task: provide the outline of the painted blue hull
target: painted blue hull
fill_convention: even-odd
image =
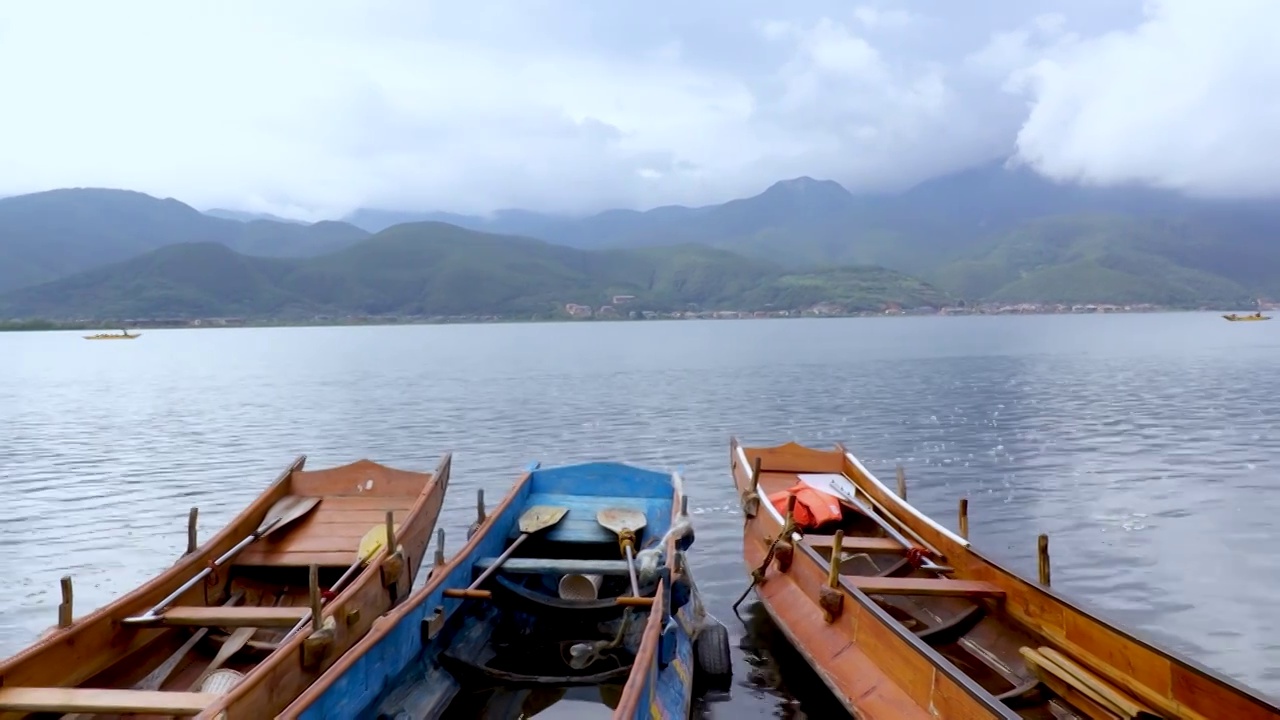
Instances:
[[[663,663],[660,652],[645,674],[641,701],[629,716],[634,720],[671,720],[688,718],[691,709],[694,665],[692,636],[696,633],[696,625],[688,604],[677,612],[674,626],[670,632],[669,662]]]
[[[617,538],[596,521],[597,510],[621,505],[644,510],[648,524],[639,538],[640,547],[653,546],[670,531],[679,491],[673,476],[615,463],[593,463],[546,469],[532,468],[453,559],[433,569],[428,583],[383,619],[282,716],[316,720],[341,720],[379,716],[437,717],[463,698],[473,698],[472,680],[514,679],[515,690],[493,690],[486,712],[493,713],[496,707],[528,712],[529,703],[546,706],[567,697],[576,702],[593,693],[615,710],[614,718],[688,718],[692,699],[694,656],[692,637],[701,621],[701,604],[687,574],[672,587],[667,553],[644,594],[663,588],[655,609],[621,609],[611,598],[630,594],[626,573],[616,573],[618,559],[590,560],[617,548]],[[592,674],[574,675],[565,683],[549,668],[545,678],[491,659],[497,649],[514,644],[503,632],[529,632],[539,621],[552,636],[563,627],[591,627],[596,617],[621,626],[616,639],[628,639],[608,652],[632,652],[635,662],[621,676],[596,684]],[[493,589],[486,599],[448,597],[445,590],[467,588],[474,578],[519,535],[517,521],[522,512],[533,505],[554,505],[570,508],[562,521],[523,545],[534,557],[512,557],[486,586]],[[569,562],[608,565],[615,572],[601,584],[602,599],[587,609],[558,607],[558,597],[535,602]],[[643,618],[645,624],[660,607],[665,629],[654,653],[634,652],[640,636],[632,619]],[[588,560],[538,560],[538,548],[547,549],[546,557],[574,557],[552,554],[558,548],[581,552]],[[495,582],[510,573],[519,583]],[[676,544],[679,557],[692,540]],[[633,708],[617,706],[619,698],[627,701]]]

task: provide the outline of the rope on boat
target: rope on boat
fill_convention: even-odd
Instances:
[[[907,562],[915,569],[919,569],[925,562],[929,560],[929,554],[923,549],[913,545],[908,551],[906,557]]]
[[[575,643],[569,649],[570,658],[568,665],[575,670],[581,670],[605,658],[604,653],[621,645],[632,616],[633,609],[629,607],[624,610],[622,622],[617,633],[611,641],[598,641],[590,643]]]
[[[665,556],[665,550],[671,539],[678,541],[691,534],[693,527],[691,522],[687,516],[680,516],[671,526],[666,533],[651,546],[636,553],[634,560],[637,569],[638,583],[643,586],[656,581]]]
[[[767,568],[773,560],[778,545],[786,538],[789,543],[792,534],[799,531],[793,517],[788,517],[786,523],[779,534],[770,545],[763,561],[760,566],[751,572],[752,582],[732,606],[734,613],[738,615],[738,608],[755,587],[764,579]]]

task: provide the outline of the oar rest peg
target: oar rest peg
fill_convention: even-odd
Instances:
[[[753,518],[757,515],[760,505],[760,498],[758,490],[761,468],[761,457],[756,457],[753,461],[749,483],[749,487],[741,493],[740,502],[742,512],[748,518]]]
[[[827,584],[819,588],[819,605],[823,612],[824,620],[828,623],[832,623],[842,614],[844,593],[838,586],[839,572],[843,558],[843,529],[836,531],[833,539],[829,563]]]
[[[396,535],[392,512],[387,510],[385,519],[387,542],[387,554],[380,566],[381,580],[383,587],[388,588],[398,583],[403,576],[406,564],[403,549],[399,544]]]
[[[73,622],[73,589],[72,578],[69,576],[63,576],[60,580],[61,602],[58,607],[58,620],[57,627],[62,628],[69,627]]]
[[[787,572],[791,566],[794,554],[794,545],[792,535],[796,528],[794,516],[797,497],[793,494],[788,494],[786,504],[786,512],[783,527],[774,550],[774,560],[776,568],[781,572]]]
[[[317,669],[334,644],[336,632],[336,622],[332,616],[326,617],[322,614],[322,599],[319,578],[319,566],[314,564],[310,566],[309,581],[310,585],[311,631],[304,641],[301,650],[301,664],[304,670],[312,672]]]

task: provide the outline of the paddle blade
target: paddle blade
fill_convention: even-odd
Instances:
[[[530,507],[519,518],[519,530],[523,533],[533,533],[558,524],[568,511],[567,507],[538,505]]]
[[[377,552],[386,546],[387,542],[387,534],[385,524],[380,524],[370,529],[362,538],[358,548],[358,560],[362,563],[368,562]],[[395,526],[398,532],[399,526]]]
[[[597,522],[602,526],[618,535],[627,529],[634,532],[644,528],[647,522],[645,513],[636,509],[614,507],[600,510],[597,514]]]
[[[258,532],[264,534],[270,534],[308,514],[320,501],[319,497],[287,496],[274,503],[264,516],[263,522],[259,525]]]

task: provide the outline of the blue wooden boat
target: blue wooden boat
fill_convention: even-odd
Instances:
[[[467,543],[448,563],[444,560],[442,531],[428,583],[375,623],[373,629],[278,717],[338,720],[361,718],[528,717],[555,704],[592,703],[608,706],[614,718],[688,718],[695,687],[723,687],[731,675],[727,629],[705,611],[684,556],[694,538],[679,473],[666,474],[618,463],[604,462],[545,468],[532,464],[493,511],[486,514],[481,493],[478,522],[469,530]],[[625,542],[634,539],[634,566]],[[618,528],[617,517],[628,517],[629,526]]]

